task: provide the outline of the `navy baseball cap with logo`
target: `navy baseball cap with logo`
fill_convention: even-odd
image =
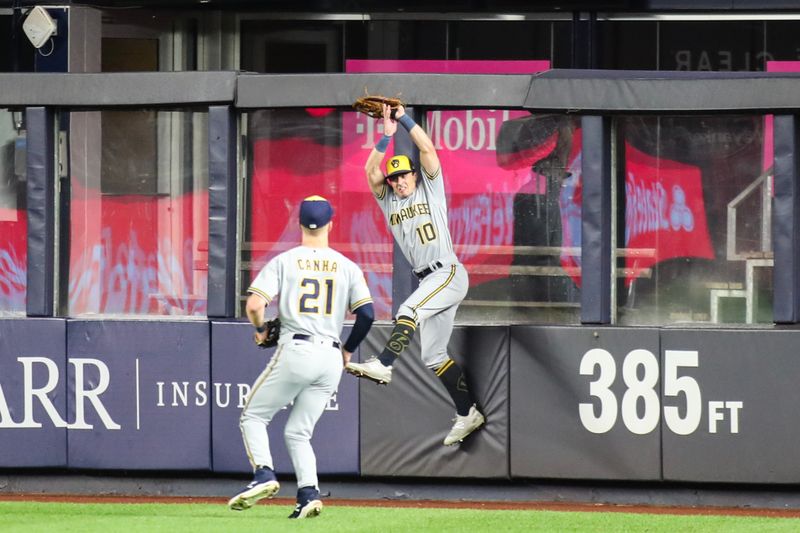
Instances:
[[[333,209],[329,202],[324,198],[317,195],[307,197],[303,200],[300,206],[300,212],[299,216],[300,224],[310,229],[317,229],[326,225],[331,220],[333,213]]]

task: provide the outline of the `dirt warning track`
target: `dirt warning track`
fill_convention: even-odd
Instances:
[[[713,506],[703,507],[628,505],[562,502],[434,500],[357,499],[325,498],[324,503],[329,506],[386,507],[393,508],[438,508],[502,510],[533,510],[575,512],[609,512],[655,514],[690,515],[752,516],[787,518],[800,518],[800,509],[783,509],[724,507]],[[131,504],[150,503],[206,504],[226,505],[228,498],[214,497],[102,495],[48,494],[0,494],[0,501],[11,501],[38,502]],[[263,501],[258,505],[272,505],[293,506],[295,502],[293,498],[277,498]]]

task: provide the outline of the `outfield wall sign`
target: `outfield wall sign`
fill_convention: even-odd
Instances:
[[[800,395],[794,379],[800,370],[800,359],[796,352],[800,331],[711,330],[563,327],[512,327],[511,358],[511,477],[535,477],[589,479],[708,481],[747,483],[797,483],[800,479],[800,453],[795,444],[800,438],[799,426],[793,423]]]
[[[515,326],[459,329],[451,349],[465,355],[475,390],[487,415],[487,427],[472,441],[455,448],[442,448],[440,436],[451,408],[425,368],[411,362],[397,369],[397,382],[384,391],[345,374],[316,429],[313,439],[321,474],[358,474],[366,456],[372,472],[413,477],[447,472],[451,476],[528,478],[761,483],[800,483],[800,425],[794,423],[800,399],[795,376],[800,375],[799,330]],[[252,383],[271,354],[253,347],[246,322],[167,321],[163,322],[38,319],[0,319],[0,468],[61,467],[84,469],[249,472],[237,420]],[[276,415],[269,429],[277,470],[283,474],[292,471],[282,438],[288,409]],[[491,459],[492,469],[446,468],[430,458],[440,451],[450,464],[469,463],[472,451]],[[421,402],[430,407],[431,420],[420,425],[420,410],[396,410],[396,405],[424,393]],[[360,425],[359,387],[371,412],[367,425]],[[377,461],[391,451],[398,454],[390,472]],[[378,327],[365,346],[373,346],[383,330]],[[397,435],[386,434],[385,421],[391,419]],[[402,433],[412,425],[423,432]]]
[[[699,353],[695,350],[665,350],[663,354],[663,376],[659,375],[661,371],[657,357],[647,349],[634,349],[623,358],[620,376],[625,386],[625,391],[620,399],[611,391],[610,386],[618,377],[618,369],[613,355],[603,348],[592,348],[581,357],[579,372],[583,376],[592,376],[588,391],[593,401],[579,403],[578,410],[580,420],[586,430],[596,434],[608,433],[619,418],[627,430],[634,434],[641,435],[654,431],[662,421],[661,417],[663,404],[663,422],[666,430],[679,435],[689,435],[700,429],[700,423],[705,408],[708,433],[726,432],[739,433],[740,412],[744,405],[740,400],[704,400],[699,383],[688,371],[699,366]],[[659,380],[663,389],[663,394],[659,394]]]

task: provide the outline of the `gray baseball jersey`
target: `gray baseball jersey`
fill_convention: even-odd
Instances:
[[[352,311],[372,301],[362,270],[352,261],[332,248],[313,248],[299,246],[277,255],[262,269],[249,287],[248,292],[257,293],[270,302],[280,293],[279,314],[281,321],[281,339],[298,333],[338,340],[347,310]]]
[[[247,291],[263,296],[269,303],[279,294],[280,339],[276,350],[267,366],[254,383],[240,418],[240,426],[248,458],[253,466],[262,465],[274,468],[267,431],[267,426],[275,414],[292,401],[293,405],[285,427],[285,440],[293,465],[299,487],[318,486],[316,459],[310,440],[314,428],[341,379],[343,364],[339,338],[347,309],[354,310],[372,301],[362,270],[354,263],[333,249],[299,246],[276,256],[260,271]]]
[[[448,225],[446,197],[441,169],[433,176],[426,175],[423,168],[422,176],[414,193],[404,199],[396,196],[390,186],[386,184],[376,198],[392,233],[407,260],[415,271],[421,270],[438,261],[449,264],[458,261],[454,253]]]
[[[423,360],[428,367],[436,368],[448,359],[447,347],[453,328],[457,308],[466,295],[469,285],[468,274],[454,252],[447,220],[447,207],[441,167],[433,176],[422,170],[422,175],[414,192],[406,198],[398,198],[386,183],[380,193],[375,195],[396,242],[416,273],[432,267],[432,272],[421,280],[418,287],[398,308],[397,316],[411,316],[420,326],[419,334]]]

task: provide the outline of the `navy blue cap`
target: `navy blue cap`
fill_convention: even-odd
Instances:
[[[333,213],[333,209],[329,202],[324,198],[320,196],[315,195],[307,197],[303,200],[300,206],[300,212],[299,216],[300,224],[310,229],[317,229],[326,225],[331,220]]]

